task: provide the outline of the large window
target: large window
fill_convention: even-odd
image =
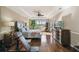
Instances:
[[[39,29],[44,28],[46,24],[46,20],[30,20],[29,25],[30,23],[30,29]]]

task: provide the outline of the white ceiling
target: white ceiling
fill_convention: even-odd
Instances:
[[[36,13],[33,11],[38,11],[38,9],[41,13],[41,14],[45,15],[43,16],[47,18],[54,16],[52,15],[57,12],[59,10],[59,6],[8,6],[6,7],[12,10],[25,17],[30,17],[28,18],[32,17],[36,17]]]
[[[52,16],[63,10],[69,8],[69,6],[7,6],[7,8],[8,8],[23,16],[26,17],[31,18],[32,17],[36,17],[38,15],[33,11],[40,11],[41,13],[42,14],[43,14],[45,18],[49,18],[54,17]]]

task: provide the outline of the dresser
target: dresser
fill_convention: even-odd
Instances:
[[[61,44],[64,46],[68,46],[66,47],[70,46],[71,42],[71,37],[70,30],[66,29],[60,29],[62,30],[57,30],[56,33],[56,40]]]

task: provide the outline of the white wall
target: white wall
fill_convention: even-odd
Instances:
[[[64,22],[64,28],[66,29],[70,29],[71,31],[71,44],[74,45],[79,45],[79,7],[78,7],[74,6],[76,7],[71,7],[65,10],[63,10],[62,15],[62,19]]]
[[[71,45],[78,45],[79,47],[79,7],[75,6],[74,7],[70,7],[66,9],[63,10],[57,14],[52,17],[52,22],[54,20],[58,21],[59,20],[63,20],[64,22],[64,29],[68,29],[71,30]]]

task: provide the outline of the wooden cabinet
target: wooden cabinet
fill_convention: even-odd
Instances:
[[[65,30],[61,30],[61,42],[63,46],[70,46],[71,41],[70,43],[71,40],[69,39],[71,39],[70,30],[64,29]]]
[[[56,40],[61,44],[64,46],[68,46],[66,47],[70,46],[71,42],[70,38],[71,40],[70,30],[66,29],[61,29],[63,30],[56,30]]]

